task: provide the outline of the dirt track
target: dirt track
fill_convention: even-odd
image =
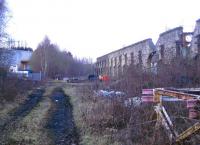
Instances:
[[[49,86],[44,89],[37,89],[33,91],[31,95],[29,95],[26,101],[15,110],[8,114],[9,118],[5,122],[1,122],[0,126],[0,145],[27,145],[38,144],[53,145],[51,144],[60,145],[78,145],[79,140],[77,130],[74,121],[72,111],[73,113],[73,108],[70,102],[69,97],[65,95],[61,88],[57,89],[53,91],[49,91],[49,95],[45,95],[45,90],[48,90]],[[44,136],[38,136],[38,134],[44,134]],[[41,141],[35,141],[39,139]],[[44,140],[50,140],[48,142]],[[1,121],[1,117],[0,120]]]
[[[58,89],[59,90],[54,91],[54,92],[51,97],[53,103],[54,108],[52,108],[52,114],[48,122],[47,127],[50,131],[52,134],[52,138],[53,136],[56,145],[78,145],[78,136],[72,113],[72,107],[69,100],[69,97],[64,94],[63,91]]]
[[[11,131],[15,129],[17,125],[23,117],[25,117],[37,104],[41,101],[44,90],[42,89],[37,89],[33,91],[33,92],[28,98],[16,111],[9,113],[10,118],[3,124],[0,127],[0,144],[6,144],[5,142],[7,137]]]

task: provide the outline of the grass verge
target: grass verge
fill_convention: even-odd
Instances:
[[[14,100],[12,101],[1,103],[0,104],[0,126],[2,126],[11,118],[10,113],[16,110],[20,105],[21,104],[23,104],[27,98],[27,95],[28,97],[30,93],[31,95],[32,91],[30,89],[29,91],[25,92],[27,93],[17,94]]]
[[[84,98],[86,98],[90,96],[90,94],[88,94],[88,90],[84,92],[79,90],[85,90],[81,87],[85,87],[83,86],[72,85],[68,84],[70,85],[64,85],[63,87],[64,93],[70,96],[70,100],[73,106],[74,106],[73,111],[74,118],[78,129],[80,132],[80,144],[83,145],[120,145],[120,143],[116,141],[113,141],[113,137],[111,133],[108,131],[106,131],[102,133],[98,133],[95,131],[92,129],[94,128],[89,125],[88,125],[86,120],[85,115],[89,113],[91,109],[92,108],[90,107],[95,105],[94,102],[89,99],[84,100]]]
[[[22,119],[18,125],[16,130],[12,133],[10,135],[8,139],[8,144],[16,144],[35,145],[48,145],[52,144],[52,140],[49,137],[48,131],[45,128],[46,122],[48,118],[49,111],[51,107],[51,101],[49,97],[53,89],[53,87],[48,87],[41,102],[24,118]]]

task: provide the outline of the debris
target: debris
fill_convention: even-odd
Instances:
[[[98,90],[100,91],[95,92],[97,91],[93,92],[98,96],[109,97],[119,97],[127,95],[123,92],[119,91],[112,91],[114,90],[110,91],[104,90]]]
[[[186,93],[177,89],[178,90],[173,89],[173,91],[168,89],[162,89],[157,88],[153,89],[143,89],[142,92],[143,96],[142,97],[142,101],[145,102],[154,102],[158,104],[159,105],[155,106],[155,110],[157,113],[157,124],[160,124],[164,126],[167,131],[171,143],[175,141],[177,144],[184,142],[186,139],[190,138],[193,134],[197,133],[200,129],[200,122],[198,122],[184,131],[180,134],[177,134],[171,121],[169,116],[168,116],[167,112],[162,104],[163,101],[174,101],[172,102],[179,101],[187,101],[187,108],[189,108],[189,119],[198,119],[199,117],[199,112],[198,107],[200,100],[200,96],[190,93]]]
[[[124,101],[124,103],[126,107],[133,106],[135,107],[141,105],[142,101],[141,98],[137,97],[132,97],[134,98],[128,98],[128,99]]]

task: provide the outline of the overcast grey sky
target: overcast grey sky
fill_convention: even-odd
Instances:
[[[59,45],[63,49],[70,51],[75,55],[79,57],[91,57],[95,61],[96,57],[103,55],[107,53],[142,40],[148,38],[152,38],[155,43],[160,33],[172,28],[179,26],[183,26],[185,31],[193,31],[195,25],[195,21],[200,18],[199,0],[8,0],[9,7],[13,16],[9,24],[8,31],[13,38],[17,40],[26,40],[29,46],[35,49],[38,43],[43,39],[45,35],[48,35],[51,40]]]

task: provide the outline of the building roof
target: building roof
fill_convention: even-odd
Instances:
[[[161,37],[165,35],[174,31],[182,30],[181,31],[183,30],[183,27],[177,27],[172,29],[171,29],[160,34],[159,36]]]
[[[33,49],[29,47],[13,47],[10,49],[17,50],[29,51],[33,52]]]
[[[149,41],[153,42],[152,41],[152,39],[150,38],[143,40],[135,43],[122,48],[111,52],[97,58],[98,59],[102,59],[100,58],[106,57],[106,56],[118,51],[127,49],[127,48],[135,46],[139,44],[145,43]]]

